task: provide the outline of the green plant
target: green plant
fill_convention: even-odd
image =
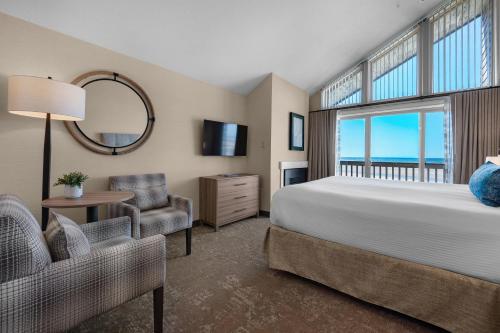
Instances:
[[[71,172],[67,174],[65,174],[61,177],[59,177],[57,181],[54,185],[54,186],[63,185],[76,186],[81,187],[81,186],[88,178],[88,176],[83,174],[82,172],[76,171],[75,172]]]

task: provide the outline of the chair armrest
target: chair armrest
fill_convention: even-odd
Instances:
[[[168,195],[169,202],[171,206],[177,209],[185,211],[188,215],[188,220],[189,226],[192,226],[192,208],[193,204],[191,199],[176,195],[169,194],[171,195]]]
[[[19,332],[23,331],[50,332],[66,331],[85,320],[108,310],[165,284],[166,257],[165,236],[157,235],[145,239],[135,240],[108,248],[96,250],[88,255],[55,262],[39,273],[0,284],[0,332]]]
[[[108,209],[110,218],[114,218],[126,216],[130,217],[132,228],[132,237],[136,239],[140,239],[140,226],[139,228],[140,220],[140,209],[132,205],[121,202],[119,203],[110,204]]]
[[[113,238],[124,236],[132,237],[131,228],[131,219],[127,215],[122,217],[118,217],[80,225],[80,227],[88,239],[91,244],[104,241]]]

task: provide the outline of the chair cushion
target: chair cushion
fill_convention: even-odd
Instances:
[[[45,235],[53,260],[58,261],[85,255],[90,253],[90,245],[88,239],[78,225],[70,219],[60,214],[52,213],[46,230]]]
[[[500,207],[500,166],[489,162],[479,167],[472,175],[469,181],[469,187],[471,191],[483,204],[494,207]]]
[[[130,191],[134,193],[136,201],[136,206],[142,211],[158,208],[164,207],[168,205],[168,198],[167,189],[165,185],[159,185],[161,186],[156,186],[145,189],[131,189]]]
[[[166,208],[157,209],[141,212],[140,235],[143,238],[159,234],[168,234],[191,227],[189,224],[188,214],[184,211],[176,209],[172,207],[164,207]]]
[[[161,173],[154,174],[146,174],[122,176],[113,176],[109,178],[110,184],[110,189],[114,191],[130,191],[134,193],[136,197],[126,202],[137,207],[141,210],[146,210],[164,207],[168,205],[168,192],[165,175]]]
[[[16,279],[39,272],[45,268],[52,262],[49,250],[46,243],[40,226],[34,217],[21,200],[13,195],[4,194],[0,196],[0,283]]]
[[[92,250],[101,249],[103,249],[111,247],[125,243],[129,241],[133,240],[133,238],[129,236],[121,236],[113,238],[112,238],[99,242],[93,243],[91,247]]]

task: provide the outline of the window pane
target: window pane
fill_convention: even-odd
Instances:
[[[491,48],[492,20],[491,11],[492,7],[491,0],[455,0],[433,16],[431,20],[433,27],[433,92],[436,93],[477,88],[491,85],[491,63],[492,55]]]
[[[445,129],[444,112],[430,112],[426,114],[425,129],[425,161],[426,165],[425,170],[425,182],[437,182],[441,183],[445,182],[445,174],[444,170],[445,164]]]
[[[378,178],[399,180],[416,181],[420,180],[418,171],[419,165],[419,113],[406,113],[404,114],[377,116],[372,117],[371,130],[371,160],[372,164],[371,173],[371,178]]]
[[[341,106],[361,103],[362,76],[362,72],[358,67],[356,69],[331,83],[322,90],[322,108],[329,108],[337,106]]]
[[[337,174],[345,176],[355,176],[360,177],[364,176],[365,136],[365,119],[348,119],[339,121],[339,126],[337,142],[337,152],[339,161]]]
[[[417,28],[397,39],[386,48],[379,52],[370,60],[372,73],[372,100],[380,100],[404,97],[413,96],[417,94]]]

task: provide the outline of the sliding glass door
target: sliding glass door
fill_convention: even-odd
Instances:
[[[410,102],[387,106],[378,106],[339,111],[338,115],[337,138],[337,175],[357,177],[366,177],[399,181],[429,182],[442,183],[452,179],[451,174],[452,147],[450,134],[449,109],[448,99],[438,99],[424,102]]]
[[[371,171],[370,175],[372,178],[413,181],[419,180],[419,146],[420,142],[419,119],[419,113],[399,113],[397,114],[375,116],[371,117],[371,152],[370,156],[371,166]]]
[[[341,120],[338,127],[337,154],[339,158],[339,166],[345,176],[347,175],[355,177],[364,177],[365,171],[364,169],[365,165],[365,118],[357,118],[355,119],[349,119]]]

